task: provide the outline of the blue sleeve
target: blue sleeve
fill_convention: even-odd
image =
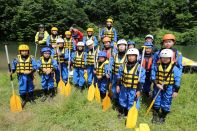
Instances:
[[[141,72],[141,74],[139,74],[140,70],[140,65],[138,68],[137,75],[141,75],[139,76],[140,78],[140,83],[144,83],[143,84],[145,83],[146,73],[145,69],[142,67]]]
[[[30,59],[32,60],[32,64],[33,70],[37,70],[37,63],[35,59],[34,58]]]
[[[123,73],[123,66],[122,64],[119,68],[117,76],[117,79],[120,79],[122,77]]]
[[[50,34],[47,38],[46,43],[47,46],[50,46]]]
[[[159,58],[159,52],[161,51],[158,51],[154,53],[153,58],[153,65],[156,65]]]
[[[151,80],[155,81],[156,79],[157,68],[157,64],[153,65],[152,64],[151,71]]]
[[[72,52],[71,57],[71,62],[74,62],[75,54],[75,52]]]
[[[37,63],[37,68],[38,70],[41,66],[41,60],[38,60]]]
[[[104,75],[108,74],[111,78],[111,72],[109,67],[110,65],[109,64],[111,63],[104,65],[104,70],[105,74]]]
[[[58,69],[58,65],[56,60],[53,59],[52,65],[53,63],[53,67],[56,71]]]
[[[94,47],[97,47],[98,45],[98,41],[95,35],[94,38]]]
[[[100,37],[103,38],[104,37],[104,33],[105,29],[103,28],[100,33]]]
[[[65,60],[69,60],[69,50],[67,48],[65,51],[64,58]]]
[[[177,86],[175,87],[180,87],[181,79],[182,72],[180,70],[177,66],[174,66],[173,70],[174,76],[174,82],[176,83],[173,83]]]
[[[115,28],[113,28],[114,36],[114,42],[117,42],[117,32]]]
[[[16,60],[15,58],[12,62],[12,64],[11,69],[13,73],[16,71],[16,66],[18,62],[17,58]]]
[[[85,45],[86,47],[86,36],[83,37],[83,42]]]
[[[73,50],[76,51],[76,46],[74,40],[72,39]]]

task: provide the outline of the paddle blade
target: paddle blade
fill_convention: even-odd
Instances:
[[[18,112],[22,111],[21,101],[19,97],[20,96],[17,96],[14,92],[13,90],[13,94],[10,99],[10,108],[11,112]]]
[[[64,94],[64,90],[65,84],[61,78],[58,84],[58,91],[60,94]]]
[[[109,96],[112,97],[113,96],[112,89],[112,83],[110,83],[109,86]]]
[[[148,124],[144,123],[141,123],[139,127],[140,131],[150,131],[150,126],[149,128]]]
[[[95,93],[95,98],[98,103],[102,102],[101,101],[100,95],[100,91],[98,87],[98,84],[96,84]]]
[[[103,110],[104,112],[108,110],[109,109],[111,105],[111,101],[109,96],[107,95],[109,94],[107,90],[105,98],[103,99],[103,103],[102,104]]]
[[[84,77],[86,82],[88,81],[88,73],[86,73],[88,72],[84,73]]]
[[[88,90],[88,94],[87,98],[90,102],[91,101],[94,99],[95,89],[94,85],[92,83]]]
[[[134,103],[130,110],[129,110],[126,122],[126,127],[129,128],[135,128],[137,122],[138,112],[138,111],[136,107],[136,101],[134,101]]]
[[[148,114],[150,111],[155,101],[155,98],[151,103],[145,115],[145,116],[148,115]]]
[[[69,80],[65,87],[65,96],[69,96],[71,93],[71,86]]]

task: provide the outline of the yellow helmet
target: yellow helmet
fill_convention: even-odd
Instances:
[[[93,28],[89,28],[88,27],[87,32],[94,32]]]
[[[52,26],[51,31],[58,31],[58,28],[57,27],[53,27]]]
[[[71,32],[69,31],[65,31],[65,35],[71,35]]]
[[[109,17],[106,21],[106,22],[110,22],[113,23],[113,20],[110,18]]]
[[[24,51],[29,51],[29,46],[25,44],[21,44],[20,46],[19,44],[18,51],[19,51],[26,50]]]

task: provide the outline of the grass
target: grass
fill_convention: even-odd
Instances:
[[[19,113],[11,113],[9,110],[9,99],[11,95],[11,90],[8,76],[4,73],[1,73],[0,76],[0,126],[0,130],[17,130],[32,131],[36,130],[43,131],[47,130],[58,131],[65,130],[72,131],[72,130],[76,131],[80,130],[84,131],[97,130],[114,130],[112,131],[121,130],[129,130],[124,127],[125,120],[123,119],[118,120],[117,115],[118,113],[112,109],[111,109],[106,112],[102,112],[101,105],[96,103],[95,101],[89,103],[86,98],[87,94],[87,89],[85,92],[81,93],[73,88],[73,94],[67,98],[58,94],[53,101],[40,102],[40,98],[36,98],[36,105],[32,105],[28,103],[23,111]],[[180,92],[178,97],[175,99],[173,101],[171,112],[167,117],[166,124],[162,125],[154,125],[150,123],[152,117],[151,113],[145,117],[144,115],[147,107],[143,102],[141,105],[141,109],[139,112],[138,123],[148,123],[152,131],[197,131],[197,94],[197,89],[196,91],[197,83],[197,74],[184,74],[182,79],[182,83]],[[36,82],[36,88],[40,89],[39,83],[37,79]],[[17,87],[17,82],[15,79],[15,87]]]

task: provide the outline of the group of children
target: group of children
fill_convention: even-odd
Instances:
[[[41,58],[37,61],[30,55],[28,46],[24,44],[19,46],[19,54],[17,58],[13,60],[12,67],[12,73],[17,72],[19,87],[19,91],[22,101],[22,106],[24,107],[27,101],[27,95],[31,103],[35,103],[33,96],[34,86],[33,82],[34,72],[38,71],[41,77],[41,83],[44,94],[41,101],[46,101],[48,94],[51,99],[55,96],[54,82],[58,83],[62,79],[66,85],[69,77],[69,70],[73,68],[73,84],[82,91],[86,86],[89,87],[93,82],[98,85],[102,99],[105,97],[107,91],[111,91],[113,96],[110,96],[116,108],[119,112],[119,116],[126,116],[129,110],[135,101],[139,103],[141,94],[149,97],[151,90],[153,90],[153,98],[159,90],[160,92],[153,106],[153,116],[152,123],[161,123],[165,122],[165,117],[170,111],[172,98],[177,96],[179,91],[182,72],[182,56],[173,46],[176,42],[175,36],[172,34],[167,34],[163,36],[163,48],[155,52],[155,48],[153,44],[153,35],[146,35],[143,51],[139,51],[135,46],[135,42],[122,39],[118,40],[115,47],[111,38],[107,36],[103,36],[100,46],[95,36],[94,38],[92,28],[88,28],[86,37],[81,41],[74,43],[70,31],[66,31],[64,39],[57,36],[57,28],[52,28],[50,39],[46,39],[47,46],[41,48]],[[88,79],[86,82],[84,75],[86,72],[88,75]],[[154,89],[151,89],[152,84]]]

